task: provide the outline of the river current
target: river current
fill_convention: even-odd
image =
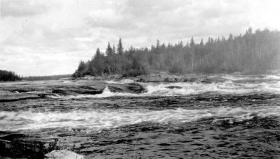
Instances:
[[[45,111],[49,109],[41,108],[39,112],[32,109],[25,111],[0,111],[0,124],[1,130],[14,131],[30,129],[52,128],[59,127],[84,127],[89,129],[98,130],[108,128],[115,128],[115,127],[143,122],[168,122],[189,122],[201,119],[207,117],[226,117],[235,118],[240,120],[250,118],[250,114],[256,114],[260,116],[280,116],[280,107],[276,105],[272,105],[264,107],[262,106],[256,107],[227,107],[223,106],[204,109],[187,109],[181,108],[162,110],[134,109],[114,109],[98,110],[93,107],[88,106],[88,109],[79,110],[78,105],[73,111]],[[280,76],[273,75],[259,76],[241,76],[225,75],[221,77],[227,80],[223,82],[203,83],[196,82],[166,83],[141,83],[147,90],[147,92],[141,94],[123,93],[113,93],[106,87],[102,94],[92,95],[60,96],[56,95],[49,97],[51,98],[67,100],[73,100],[77,99],[81,100],[85,100],[89,102],[95,102],[96,99],[112,97],[116,96],[121,97],[139,97],[156,96],[154,97],[184,96],[201,94],[210,92],[216,94],[244,94],[265,93],[280,94]],[[105,81],[108,83],[129,83],[134,82],[131,80],[122,80],[118,81]],[[48,107],[48,105],[44,105],[43,107]]]
[[[99,133],[106,130],[111,130],[144,123],[150,123],[164,125],[174,125],[198,122],[207,120],[211,126],[226,120],[226,124],[231,125],[245,121],[251,121],[257,119],[273,118],[273,121],[277,121],[280,116],[280,75],[261,75],[257,76],[235,75],[215,75],[223,80],[208,82],[194,81],[196,82],[150,83],[136,82],[144,87],[146,91],[139,94],[119,92],[111,92],[107,85],[101,94],[91,95],[82,94],[65,96],[57,94],[48,95],[46,98],[42,99],[27,100],[10,102],[4,102],[0,103],[0,128],[1,132],[20,133],[45,131],[54,136],[60,135],[55,130],[62,130],[66,132],[70,132],[74,130],[79,130],[84,134]],[[122,84],[133,83],[133,80],[127,79],[125,80],[109,80],[103,82],[106,84]],[[25,83],[5,83],[0,85],[4,88],[12,85],[23,84]],[[62,83],[70,83],[73,81],[59,81]],[[32,94],[37,91],[35,90],[26,93]],[[48,81],[44,84],[48,85]]]

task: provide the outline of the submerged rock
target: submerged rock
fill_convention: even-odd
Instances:
[[[147,75],[139,77],[140,78],[135,81],[142,82],[176,82],[178,81],[178,77],[176,76],[165,74],[150,74],[152,75]]]
[[[182,89],[182,87],[180,86],[168,86],[165,88],[172,89]]]
[[[54,150],[50,152],[45,155],[45,158],[48,159],[83,159],[85,158],[81,155],[75,153],[71,151],[65,150]]]
[[[13,84],[1,83],[0,88],[0,102],[10,102],[23,100],[34,99],[38,99],[45,98],[49,96],[54,94],[63,95],[68,95],[89,94],[93,95],[97,94],[101,94],[105,88],[104,82],[100,81],[87,80],[69,81],[71,80],[63,81],[54,80],[52,81],[34,81],[27,83],[17,83]]]
[[[21,93],[15,93],[7,91],[0,91],[0,102],[5,102],[16,101],[23,100],[32,99],[36,99],[41,98],[41,97],[35,94]]]
[[[152,74],[150,75],[145,75],[138,77],[139,78],[135,80],[138,82],[167,82],[171,83],[176,82],[194,82],[209,83],[225,82],[227,80],[221,77],[215,76],[214,76],[198,75],[178,75],[160,74]]]
[[[219,77],[206,77],[208,78],[204,78],[199,81],[199,82],[207,84],[212,83],[216,83],[228,81],[226,79]]]
[[[27,87],[23,87],[21,88],[16,88],[12,90],[11,91],[11,92],[18,93],[23,93],[35,91],[35,90],[36,89]]]
[[[150,74],[152,75],[147,75],[141,76],[135,81],[140,82],[171,82],[169,83],[176,82],[194,82],[199,78],[197,77],[193,77],[192,75],[188,76],[181,76],[165,74]]]
[[[67,86],[69,87],[65,87],[53,88],[52,93],[58,94],[61,95],[69,95],[86,94],[92,94],[90,95],[100,94],[102,93],[105,87],[103,86],[94,86],[96,87],[89,86],[85,86],[71,87]]]
[[[135,83],[129,83],[127,84],[112,84],[108,85],[108,87],[111,92],[115,92],[130,93],[137,93],[137,94],[146,92],[146,90],[142,85]]]

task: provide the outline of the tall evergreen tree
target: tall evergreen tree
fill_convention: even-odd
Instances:
[[[110,44],[109,42],[106,50],[106,55],[108,56],[112,56],[113,54],[113,50],[110,45]]]
[[[123,48],[122,43],[122,39],[120,37],[119,42],[117,48],[117,52],[119,55],[123,55]]]
[[[115,45],[113,45],[112,52],[112,54],[116,54],[116,50]]]

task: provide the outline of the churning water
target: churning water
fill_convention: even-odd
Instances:
[[[223,75],[223,76],[218,77],[225,80],[222,82],[213,82],[209,83],[197,82],[189,82],[167,83],[139,83],[146,88],[147,92],[146,93],[138,94],[127,93],[111,92],[106,86],[102,94],[90,95],[64,96],[52,96],[52,98],[102,98],[116,96],[183,96],[199,94],[210,92],[214,93],[225,94],[237,94],[260,93],[269,93],[280,94],[280,76],[275,75],[257,76],[248,76],[240,75],[236,76],[230,75]],[[133,81],[129,79],[127,80],[115,81],[107,81],[107,83],[122,84],[128,83],[132,83]]]
[[[255,116],[265,117],[270,116],[280,116],[280,106],[261,106],[253,107],[249,106],[243,107],[225,107],[221,105],[220,107],[214,107],[206,109],[185,109],[181,108],[161,110],[131,109],[104,109],[106,110],[90,109],[85,110],[80,109],[63,112],[59,111],[33,112],[32,110],[26,111],[20,111],[16,112],[12,111],[0,111],[0,127],[1,131],[13,131],[39,129],[50,128],[59,128],[63,127],[72,128],[83,128],[94,131],[109,128],[114,128],[122,126],[144,122],[167,123],[176,123],[189,122],[212,117],[214,118],[219,117],[231,118],[235,121],[240,121],[249,119]],[[193,94],[202,94],[208,92],[213,92],[219,94],[237,94],[260,93],[267,93],[280,94],[280,76],[273,75],[263,76],[234,76],[226,75],[221,77],[226,80],[222,82],[214,82],[210,83],[194,82],[170,83],[139,83],[146,88],[147,92],[141,94],[121,93],[113,93],[106,87],[102,94],[92,95],[62,96],[54,96],[51,98],[61,98],[74,100],[77,98],[91,101],[91,98],[100,98],[116,96],[164,96],[168,97],[173,96],[187,96]],[[109,83],[128,83],[133,82],[130,80],[123,81],[109,81]]]
[[[191,110],[178,108],[179,109],[169,110],[154,111],[148,110],[100,110],[84,111],[60,112],[45,112],[41,113],[28,111],[16,112],[0,112],[0,126],[2,131],[10,131],[25,130],[30,129],[30,130],[46,128],[57,128],[61,127],[80,128],[86,128],[90,130],[98,130],[108,128],[113,128],[125,125],[135,124],[143,122],[168,123],[173,123],[190,122],[205,118],[215,117],[219,118],[220,117],[230,118],[235,121],[247,120],[257,116],[260,117],[276,116],[280,116],[280,107],[252,107],[240,108],[222,107],[206,109]]]

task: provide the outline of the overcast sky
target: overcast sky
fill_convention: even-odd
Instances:
[[[198,41],[202,38],[222,36],[228,37],[229,33],[236,35],[242,34],[251,26],[253,30],[268,28],[274,30],[280,30],[280,23],[279,19],[280,11],[280,0],[1,0],[0,39],[0,69],[13,71],[22,76],[41,75],[70,74],[74,72],[80,60],[89,60],[94,54],[97,47],[104,51],[109,41],[113,44],[117,44],[119,38],[122,38],[125,49],[132,45],[136,47],[148,47],[155,43],[158,38],[160,42],[171,43],[175,43],[182,40],[186,44],[192,36]]]

